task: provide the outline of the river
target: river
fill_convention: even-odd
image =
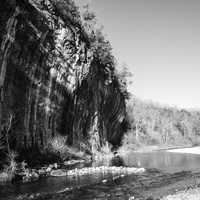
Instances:
[[[40,199],[57,200],[72,199],[74,200],[79,199],[84,200],[105,199],[109,199],[113,200],[118,199],[129,199],[131,195],[142,199],[148,196],[154,195],[158,196],[184,185],[196,184],[200,179],[200,156],[198,155],[182,153],[175,153],[163,151],[153,151],[155,152],[141,153],[132,153],[128,154],[119,162],[115,160],[109,164],[113,165],[117,164],[129,167],[143,167],[148,170],[142,174],[138,174],[117,178],[111,173],[106,173],[108,174],[101,173],[76,177],[72,178],[68,177],[53,177],[41,178],[40,180],[30,183],[21,183],[2,185],[0,187],[0,199],[27,199],[31,198]],[[74,188],[69,191],[66,190],[70,188]],[[159,190],[158,188],[163,188]]]

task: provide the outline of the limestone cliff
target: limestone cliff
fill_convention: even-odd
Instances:
[[[88,143],[92,151],[99,149],[101,145],[107,141],[115,145],[119,145],[125,124],[125,96],[121,88],[120,82],[115,74],[114,62],[106,59],[108,57],[101,58],[95,51],[100,47],[94,48],[94,42],[89,34],[84,27],[77,9],[73,2],[68,0],[5,0],[0,2],[0,110],[0,127],[2,136],[11,115],[12,119],[11,128],[9,132],[9,140],[11,145],[16,148],[36,146],[44,146],[49,138],[59,135],[68,135],[68,144],[73,144]]]

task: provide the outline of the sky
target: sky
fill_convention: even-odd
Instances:
[[[84,2],[89,2],[91,7],[95,12],[98,20],[104,27],[104,31],[113,48],[114,54],[119,62],[124,62],[128,65],[129,69],[134,75],[132,78],[133,84],[128,88],[132,93],[141,99],[150,100],[163,104],[176,106],[184,108],[200,108],[200,94],[199,90],[200,82],[200,0],[78,0]]]

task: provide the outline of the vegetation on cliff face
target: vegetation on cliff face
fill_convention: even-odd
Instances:
[[[187,110],[170,107],[166,107],[158,105],[153,103],[147,102],[142,101],[136,98],[129,100],[127,107],[127,113],[130,126],[128,131],[125,135],[123,141],[123,147],[130,147],[136,149],[140,147],[149,145],[170,146],[196,145],[200,143],[200,112],[198,111]]]
[[[82,15],[72,0],[5,0],[0,3],[0,90],[0,127],[1,133],[0,137],[2,146],[6,144],[6,137],[9,141],[10,147],[17,149],[32,147],[42,147],[47,145],[48,139],[60,135],[67,137],[67,143],[71,145],[75,145],[79,148],[84,148],[87,146],[92,153],[100,150],[101,146],[105,145],[107,141],[113,145],[119,145],[124,130],[126,126],[126,109],[125,100],[127,97],[126,89],[118,77],[115,68],[116,63],[112,53],[112,49],[110,44],[103,35],[101,29],[95,27],[95,15],[86,9]],[[6,127],[11,115],[12,117],[9,131],[6,131]]]

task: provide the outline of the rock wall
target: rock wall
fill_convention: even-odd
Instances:
[[[125,98],[120,88],[120,84],[112,68],[105,69],[104,65],[94,58],[90,40],[88,35],[77,17],[76,9],[69,10],[71,1],[55,0],[5,0],[0,2],[0,95],[0,127],[2,138],[5,134],[9,121],[11,126],[9,130],[9,140],[11,145],[16,148],[46,145],[48,139],[57,135],[68,135],[68,144],[75,144],[88,143],[92,151],[97,150],[107,141],[115,145],[119,144],[123,133],[123,127],[125,123]]]

